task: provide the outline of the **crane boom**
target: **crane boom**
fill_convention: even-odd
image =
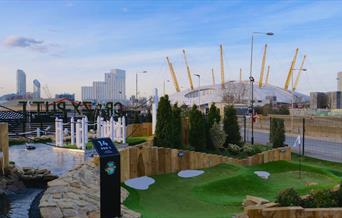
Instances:
[[[186,65],[188,78],[189,80],[190,86],[190,88],[191,90],[195,89],[193,87],[193,83],[190,70],[187,59],[186,54],[184,48],[183,50],[184,60]]]
[[[175,88],[177,92],[180,92],[179,84],[178,83],[175,72],[173,66],[168,57],[166,57],[169,68],[171,75],[172,79],[174,83]]]
[[[221,86],[223,90],[224,88],[224,80],[225,82],[224,73],[224,69],[223,54],[223,46],[224,45],[220,44],[220,59],[221,75]]]
[[[270,65],[268,65],[267,72],[266,76],[265,85],[268,85],[269,81],[270,67]]]
[[[261,69],[259,81],[259,88],[262,88],[263,82],[264,73],[265,69],[266,56],[267,48],[267,44],[265,44],[263,55],[261,67]]]
[[[215,87],[215,78],[214,71],[213,67],[211,71],[212,75],[212,82]]]
[[[300,76],[302,71],[303,71],[303,68],[306,57],[306,55],[304,55],[301,63],[300,68],[298,72],[298,74],[295,81],[294,86],[292,89],[293,92],[296,90],[298,85]]]
[[[299,49],[297,47],[295,53],[295,54],[292,61],[287,77],[284,87],[285,90],[288,90],[289,84],[292,76],[292,72],[294,67],[295,66],[298,53]]]

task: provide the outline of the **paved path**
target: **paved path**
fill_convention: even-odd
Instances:
[[[305,155],[308,156],[331,161],[338,162],[342,162],[342,143],[340,142],[335,142],[327,141],[323,139],[305,138]],[[269,142],[269,132],[255,130],[254,133],[254,137],[255,143],[260,143],[265,144]],[[292,146],[296,140],[297,136],[287,134],[286,137],[285,144]],[[250,140],[251,132],[247,130],[247,140]],[[298,147],[292,149],[294,152],[298,153]],[[243,137],[243,128],[241,131]]]

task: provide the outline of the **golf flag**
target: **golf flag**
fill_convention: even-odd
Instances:
[[[292,146],[292,147],[296,147],[301,145],[301,138],[299,134],[295,141],[293,145]]]

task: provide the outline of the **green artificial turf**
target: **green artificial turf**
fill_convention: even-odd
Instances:
[[[327,162],[323,164],[318,161],[316,165],[314,158],[303,162],[301,175],[298,171],[299,167],[296,159],[290,162],[282,161],[268,163],[251,167],[245,167],[236,165],[222,164],[212,168],[204,169],[205,173],[197,177],[191,178],[181,178],[174,174],[167,174],[152,177],[157,181],[147,190],[135,190],[125,186],[131,194],[124,203],[127,207],[141,213],[144,218],[170,217],[174,218],[209,217],[230,217],[237,213],[242,212],[241,204],[246,195],[253,195],[266,198],[270,200],[274,200],[279,191],[291,187],[295,188],[299,193],[304,194],[308,193],[314,189],[318,189],[331,188],[340,182],[340,178],[335,173],[331,172],[329,166],[333,163]],[[271,173],[270,179],[266,180],[260,178],[253,173],[257,170],[264,170]],[[307,186],[306,183],[314,183],[318,184],[313,186]],[[339,164],[339,168],[342,168],[342,164]]]

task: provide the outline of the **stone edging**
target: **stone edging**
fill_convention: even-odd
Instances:
[[[91,161],[89,161],[75,168],[59,178],[48,183],[48,188],[40,201],[39,207],[42,218],[65,218],[69,217],[88,218],[100,218],[100,207],[99,178],[99,168]],[[141,217],[140,214],[130,210],[122,205],[122,215],[126,218],[137,218]],[[128,197],[128,191],[121,187],[121,203]]]

